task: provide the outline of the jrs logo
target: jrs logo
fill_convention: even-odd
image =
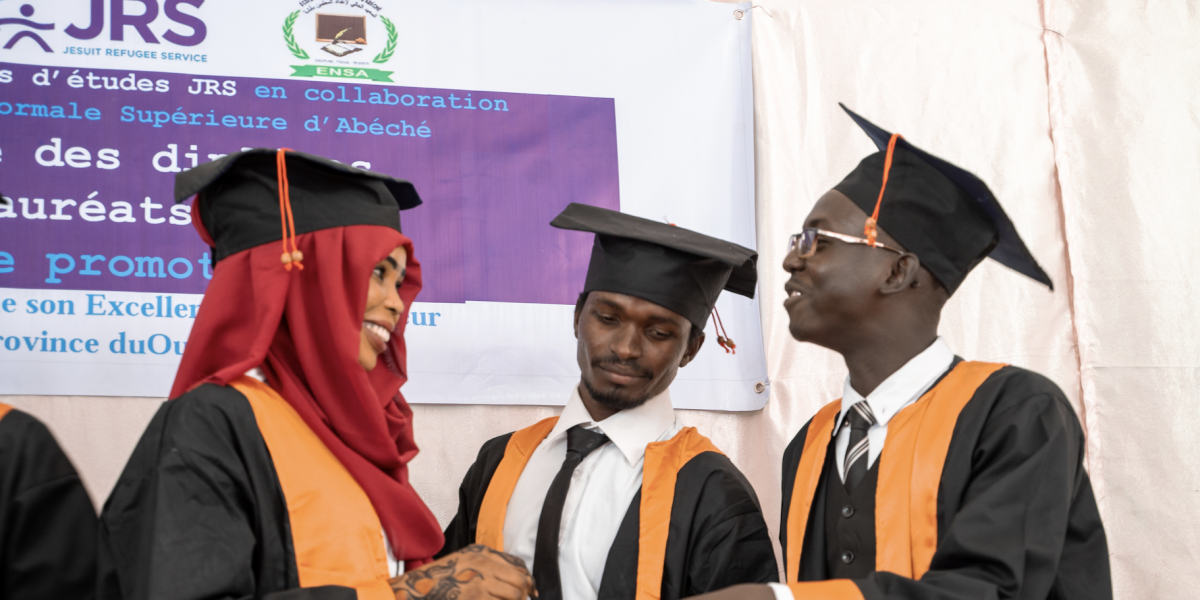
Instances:
[[[136,39],[135,34],[146,43],[162,43],[159,38],[176,46],[197,46],[209,32],[198,14],[205,0],[88,0],[88,14],[72,14],[68,11],[56,10],[52,11],[68,36],[81,40],[93,40],[108,31],[108,39],[117,42]],[[11,24],[18,24],[41,31],[54,30],[56,24],[35,22],[28,17],[34,16],[34,7],[27,4],[19,8],[24,19],[0,19],[0,23],[10,20]],[[53,52],[35,31],[27,31],[17,36],[28,37],[48,52]]]

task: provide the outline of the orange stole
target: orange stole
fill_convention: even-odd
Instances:
[[[14,408],[11,406],[0,402],[0,421]]]
[[[507,443],[504,456],[493,475],[482,502],[476,530],[476,542],[498,550],[504,550],[503,533],[508,503],[522,472],[533,452],[555,426],[558,417],[551,417],[513,433]]]
[[[248,399],[273,462],[287,506],[293,545],[301,588],[334,585],[356,589],[359,600],[395,600],[388,581],[389,577],[382,526],[367,496],[345,468],[280,395],[267,385],[246,375],[229,384]]]
[[[831,439],[834,423],[840,411],[840,399],[826,405],[814,416],[809,425],[797,471],[789,507],[787,530],[788,535],[786,572],[789,584],[798,582],[800,558],[807,527],[808,518],[825,461],[829,440]]]
[[[721,452],[693,427],[685,427],[668,441],[648,443],[645,454],[639,513],[639,546],[636,600],[658,600],[661,596],[662,575],[678,471],[694,457],[705,452]],[[514,433],[506,446],[505,455],[492,478],[482,504],[477,525],[476,542],[503,550],[503,529],[508,502],[519,478],[533,451],[546,437],[557,422],[556,416]]]
[[[693,427],[685,427],[668,441],[649,443],[646,449],[639,520],[639,550],[636,600],[660,600],[663,569],[678,471],[693,458],[704,452],[721,452],[710,440],[702,435]]]
[[[928,570],[937,545],[937,495],[946,455],[958,416],[982,383],[1005,364],[964,361],[955,367],[943,380],[914,403],[901,411],[889,422],[887,439],[879,458],[879,479],[876,494],[876,569],[918,579]],[[849,579],[818,582],[798,582],[799,566],[805,530],[834,424],[840,409],[839,399],[823,407],[809,425],[793,490],[788,519],[788,583],[797,597],[836,600],[849,599],[862,600],[861,592]]]

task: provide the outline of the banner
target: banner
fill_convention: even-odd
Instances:
[[[413,3],[334,0],[271,1],[239,6],[195,0],[140,0],[136,3],[60,2],[0,3],[0,192],[11,202],[0,208],[0,394],[165,396],[212,270],[211,256],[192,228],[189,206],[172,201],[174,174],[241,149],[287,147],[411,180],[426,203],[401,215],[424,271],[425,286],[409,317],[410,379],[405,395],[415,403],[562,404],[578,376],[571,319],[590,255],[591,235],[549,228],[548,222],[570,202],[591,204],[671,222],[754,247],[747,13],[730,6],[683,1],[625,3],[451,2],[434,8]],[[739,410],[761,407],[766,383],[756,301],[724,297],[718,305],[739,352],[727,355],[711,340],[673,386],[677,407]],[[632,38],[656,42],[669,27],[688,43],[644,48],[608,38],[632,18],[643,22]],[[577,71],[599,57],[612,63],[566,78],[553,63]],[[564,39],[562,22],[591,23],[586,34]],[[710,95],[714,68],[724,89]],[[661,81],[648,76],[664,68],[672,75]],[[477,20],[464,26],[464,10]],[[139,14],[122,12],[139,3]]]

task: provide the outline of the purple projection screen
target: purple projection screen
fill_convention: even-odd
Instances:
[[[412,238],[426,277],[420,301],[435,303],[489,302],[572,304],[582,286],[590,250],[589,237],[551,228],[546,224],[570,201],[620,209],[615,112],[613,99],[366,85],[336,82],[200,76],[142,71],[62,68],[0,63],[13,80],[0,88],[0,192],[12,201],[0,214],[0,288],[202,294],[211,275],[209,251],[194,232],[186,206],[172,207],[174,173],[246,147],[290,147],[413,181],[425,204],[402,214],[402,229]]]

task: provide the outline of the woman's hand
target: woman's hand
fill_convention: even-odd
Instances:
[[[467,547],[390,581],[397,600],[522,600],[536,594],[533,580],[523,560],[478,544]]]

